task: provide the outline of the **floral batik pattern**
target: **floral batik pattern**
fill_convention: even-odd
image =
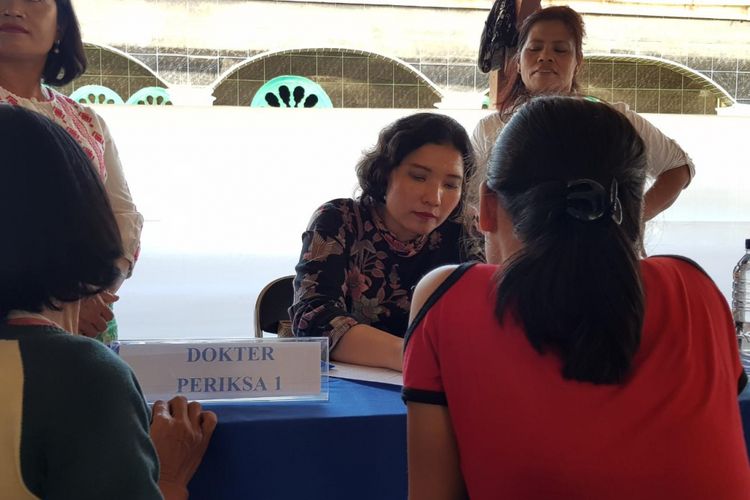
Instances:
[[[402,337],[405,333],[414,286],[426,273],[441,265],[456,264],[469,260],[485,260],[480,250],[475,250],[468,255],[464,252],[466,235],[462,224],[448,220],[434,231],[411,242],[401,242],[385,227],[370,203],[361,200],[339,199],[324,204],[314,214],[307,230],[302,236],[303,244],[300,260],[296,268],[294,305],[290,308],[293,330],[297,336],[329,336],[331,349],[353,325],[366,324]]]

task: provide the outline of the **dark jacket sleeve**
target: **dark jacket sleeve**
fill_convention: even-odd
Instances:
[[[295,297],[290,312],[294,334],[298,336],[328,337],[331,350],[348,330],[358,322],[346,307],[348,249],[352,233],[346,225],[351,223],[349,216],[354,208],[351,200],[335,200],[320,207],[313,216],[307,229],[302,236],[302,249],[300,259],[296,267],[296,276],[294,282]]]

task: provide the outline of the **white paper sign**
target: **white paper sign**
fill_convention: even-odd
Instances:
[[[385,368],[379,368],[349,364],[335,361],[328,373],[330,377],[381,383],[391,385],[403,386],[403,374],[400,372]]]
[[[327,399],[327,389],[322,382],[327,374],[327,362],[328,340],[324,338],[295,338],[291,339],[253,339],[206,341],[119,341],[115,347],[122,359],[128,363],[135,373],[146,398],[150,402],[160,399],[165,400],[177,395],[182,395],[191,400],[263,399]]]

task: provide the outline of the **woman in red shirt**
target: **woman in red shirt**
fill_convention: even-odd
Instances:
[[[697,265],[681,257],[639,258],[645,157],[643,142],[626,118],[606,104],[568,97],[546,97],[533,100],[514,115],[495,144],[480,202],[480,228],[485,232],[487,263],[439,268],[424,278],[415,290],[404,358],[404,398],[408,403],[409,500],[481,499],[746,499],[750,493],[750,472],[736,396],[747,380],[740,365],[730,312],[721,292]]]

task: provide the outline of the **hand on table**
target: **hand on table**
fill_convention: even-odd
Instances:
[[[177,396],[168,402],[156,401],[153,406],[150,436],[155,446],[160,463],[160,474],[159,485],[166,500],[187,498],[187,485],[200,464],[217,423],[217,416],[212,411],[203,411],[199,402],[188,402],[183,396]]]
[[[115,317],[108,305],[118,300],[118,296],[106,291],[103,291],[96,295],[85,298],[80,301],[80,308],[78,326],[78,333],[92,338],[107,330],[107,323]]]
[[[365,324],[356,324],[339,341],[337,345],[331,353],[331,360],[361,365],[387,368],[398,371],[402,371],[403,346],[403,339],[386,332]]]

